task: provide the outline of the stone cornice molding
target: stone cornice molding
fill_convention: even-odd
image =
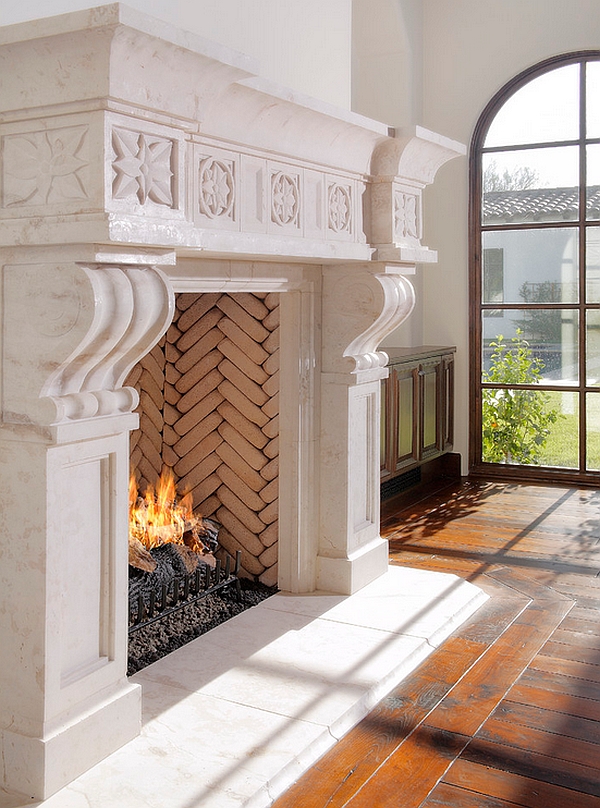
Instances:
[[[383,180],[391,180],[395,178],[413,182],[417,186],[422,188],[432,183],[439,168],[451,159],[466,154],[466,147],[462,144],[417,125],[396,130],[394,137],[378,144],[373,153],[370,174]]]

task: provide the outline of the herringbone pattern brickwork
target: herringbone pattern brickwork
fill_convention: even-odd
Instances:
[[[179,294],[175,318],[164,340],[133,370],[127,382],[140,392],[140,430],[132,434],[132,463],[142,483],[155,482],[163,463],[173,468],[180,490],[191,490],[196,510],[221,522],[220,543],[232,556],[238,548],[242,551],[242,567],[248,575],[271,585],[277,582],[279,383],[279,296],[275,294]]]

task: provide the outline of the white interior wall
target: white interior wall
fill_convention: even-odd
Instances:
[[[352,31],[352,110],[398,128],[422,122],[422,4],[421,0],[353,0]],[[408,319],[382,343],[383,347],[417,345],[422,343],[421,287],[422,281],[422,269],[410,278],[416,290],[416,307]]]
[[[125,0],[125,4],[181,28],[256,58],[259,62],[261,75],[277,83],[344,108],[350,108],[351,58],[351,30],[352,0],[224,0]],[[0,2],[0,26],[92,7],[103,4],[103,0],[21,0],[13,3]]]
[[[468,145],[478,118],[489,100],[508,80],[528,67],[554,55],[585,49],[600,48],[600,5],[597,0],[503,0],[423,0],[423,125]],[[439,251],[439,263],[423,271],[423,337],[426,344],[456,344],[457,348],[456,449],[467,458],[468,402],[468,242],[467,238],[468,180],[467,158],[458,158],[441,169],[434,184],[424,194],[425,220],[425,243]]]

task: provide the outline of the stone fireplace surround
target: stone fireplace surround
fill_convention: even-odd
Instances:
[[[0,730],[3,787],[43,800],[137,735],[140,729],[140,687],[126,679],[127,493],[130,431],[137,427],[137,393],[122,383],[135,364],[159,341],[173,319],[175,293],[277,293],[280,297],[280,438],[278,581],[281,591],[298,595],[322,591],[349,597],[387,573],[387,543],[379,536],[379,390],[388,357],[377,346],[413,310],[415,265],[436,260],[436,253],[421,245],[421,193],[441,165],[464,150],[461,145],[419,127],[397,133],[378,123],[272,86],[255,76],[251,60],[134,12],[120,3],[0,29],[1,257],[0,488],[2,492],[2,531],[0,539]]]

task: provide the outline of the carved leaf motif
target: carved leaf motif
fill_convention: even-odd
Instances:
[[[84,199],[88,196],[83,180],[82,171],[89,163],[83,157],[86,145],[87,125],[5,137],[3,161],[4,169],[4,206],[33,205],[42,205],[67,200]]]
[[[299,199],[298,178],[279,172],[272,176],[272,221],[282,226],[293,223],[297,223],[299,208]]]
[[[408,237],[419,239],[419,237],[417,197],[411,194],[405,194],[397,191],[394,198],[394,228],[395,238],[400,239]]]
[[[113,199],[125,199],[134,195],[143,206],[149,200],[160,205],[173,207],[173,197],[171,184],[173,175],[172,162],[173,141],[130,131],[114,129],[112,140],[116,158],[113,162],[113,169],[115,173],[113,184]]]
[[[212,158],[206,158],[200,162],[200,181],[199,202],[201,212],[213,218],[224,216],[231,216],[234,200],[234,179],[232,167],[226,163]]]
[[[329,189],[329,228],[336,232],[350,231],[351,215],[351,201],[350,188],[336,184],[332,184]]]

